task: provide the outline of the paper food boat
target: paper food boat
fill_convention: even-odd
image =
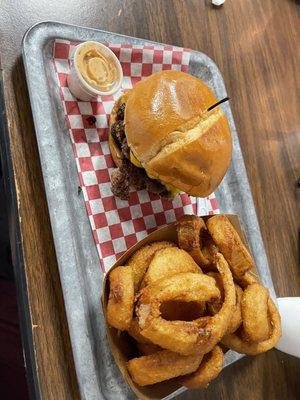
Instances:
[[[171,394],[175,392],[181,387],[176,378],[152,385],[142,387],[133,382],[127,370],[126,365],[127,361],[139,355],[135,345],[135,341],[126,332],[122,332],[110,326],[106,322],[106,311],[109,294],[109,273],[115,268],[122,265],[126,265],[126,261],[140,248],[150,243],[157,241],[172,241],[177,244],[177,235],[175,222],[153,232],[127,250],[117,262],[113,266],[104,278],[103,287],[102,304],[105,321],[107,335],[111,351],[118,366],[120,371],[127,383],[140,400],[158,400],[166,398],[172,398]],[[237,216],[226,214],[229,220],[239,234],[246,247],[250,251]],[[203,216],[204,222],[213,216]]]

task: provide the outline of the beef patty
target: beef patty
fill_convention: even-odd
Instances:
[[[147,189],[150,193],[158,194],[162,197],[167,198],[171,198],[171,194],[162,183],[157,180],[149,178],[146,172],[143,168],[136,167],[130,160],[130,149],[127,143],[125,132],[124,117],[125,103],[122,103],[117,112],[116,122],[113,123],[110,129],[110,133],[121,152],[121,165],[113,171],[111,178],[112,190],[115,196],[116,196],[123,200],[128,200],[130,191],[130,186],[135,188],[136,190]]]

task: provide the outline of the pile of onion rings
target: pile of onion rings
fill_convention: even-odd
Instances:
[[[110,290],[106,313],[107,323],[120,331],[125,331],[136,343],[136,357],[127,361],[127,369],[133,381],[140,386],[152,385],[170,379],[177,379],[179,383],[189,388],[206,387],[222,370],[226,349],[232,349],[240,353],[252,355],[261,353],[273,348],[281,336],[281,327],[279,313],[266,288],[260,284],[257,276],[252,270],[254,262],[249,252],[233,226],[225,215],[217,215],[206,220],[193,216],[184,216],[177,224],[178,243],[168,242],[155,242],[141,248],[128,260],[127,265],[113,269],[109,275]]]

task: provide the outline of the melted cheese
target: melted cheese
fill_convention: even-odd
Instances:
[[[139,168],[143,168],[143,167],[139,161],[134,155],[130,149],[130,159],[131,163],[135,165],[135,166]]]

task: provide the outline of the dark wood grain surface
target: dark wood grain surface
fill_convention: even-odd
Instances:
[[[300,5],[291,0],[228,0],[222,8],[211,8],[210,1],[198,0],[107,1],[103,0],[48,0],[0,1],[0,38],[1,66],[3,70],[10,145],[18,202],[26,278],[34,343],[35,360],[42,399],[75,399],[79,398],[65,313],[35,137],[21,56],[21,40],[24,33],[31,25],[42,20],[52,20],[88,26],[201,50],[216,61],[224,78],[236,123],[275,286],[278,296],[300,296],[299,239],[299,190],[295,184],[300,175]],[[201,394],[204,399],[300,399],[300,360],[274,350],[254,358],[246,358],[225,370],[209,389]],[[191,399],[200,398],[199,391],[190,395]]]

